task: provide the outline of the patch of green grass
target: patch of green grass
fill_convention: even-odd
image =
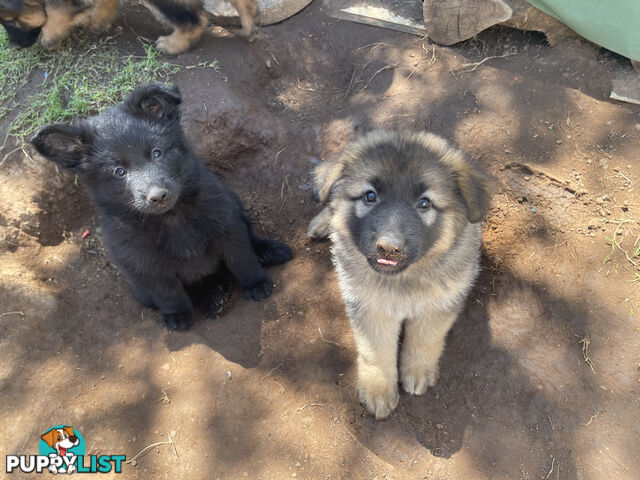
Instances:
[[[154,46],[140,39],[145,54],[137,56],[120,50],[113,37],[96,38],[81,34],[67,40],[58,50],[50,52],[38,45],[25,49],[18,50],[10,47],[5,32],[0,28],[0,114],[0,120],[9,118],[5,138],[0,147],[5,144],[9,136],[24,138],[34,133],[38,127],[53,123],[63,123],[95,113],[105,107],[117,103],[139,84],[156,81],[167,81],[182,68],[217,68],[217,62],[204,62],[184,67],[168,62]]]

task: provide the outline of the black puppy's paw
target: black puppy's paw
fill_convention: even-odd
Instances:
[[[162,313],[162,319],[163,325],[170,330],[174,330],[181,331],[188,329],[194,322],[194,316],[192,311],[186,311],[188,312],[170,313]]]
[[[290,247],[283,243],[276,240],[268,239],[261,239],[255,250],[260,262],[264,266],[273,266],[282,264],[290,260],[293,256],[293,252]]]
[[[269,278],[265,278],[267,279],[262,280],[250,287],[244,287],[244,294],[245,298],[254,300],[255,301],[259,301],[269,297],[273,289],[273,283]]]

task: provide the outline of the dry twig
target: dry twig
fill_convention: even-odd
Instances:
[[[364,91],[375,77],[380,73],[386,70],[392,69],[396,67],[398,65],[394,64],[392,65],[386,65],[383,67],[377,70],[369,79],[361,91]]]
[[[515,52],[511,52],[506,54],[495,56],[489,56],[478,62],[464,64],[451,71],[453,72],[462,71],[466,73],[475,71],[481,65],[490,60],[500,58],[505,58],[516,54]],[[469,67],[473,67],[471,69],[467,70]]]

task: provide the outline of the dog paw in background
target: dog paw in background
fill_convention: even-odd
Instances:
[[[75,27],[85,27],[95,33],[102,33],[108,30],[116,17],[118,8],[118,0],[34,0],[26,3],[20,0],[4,0],[0,5],[0,23],[5,29],[11,44],[23,48],[33,45],[40,35],[40,42],[46,49],[56,49],[66,39]],[[162,23],[174,29],[171,34],[159,37],[155,43],[158,48],[171,55],[182,53],[197,45],[209,24],[202,0],[143,0],[144,6]],[[258,9],[256,0],[232,0],[231,2],[237,10],[241,21],[243,33],[250,41],[257,37],[258,29],[257,25]]]

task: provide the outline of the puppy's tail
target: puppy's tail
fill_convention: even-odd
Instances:
[[[307,232],[307,236],[311,238],[318,239],[323,239],[328,237],[331,230],[330,226],[331,218],[332,213],[329,207],[326,207],[312,219],[309,225]]]
[[[293,252],[290,247],[283,243],[276,240],[256,237],[252,235],[252,246],[262,266],[271,266],[283,264],[290,260],[293,256]]]

